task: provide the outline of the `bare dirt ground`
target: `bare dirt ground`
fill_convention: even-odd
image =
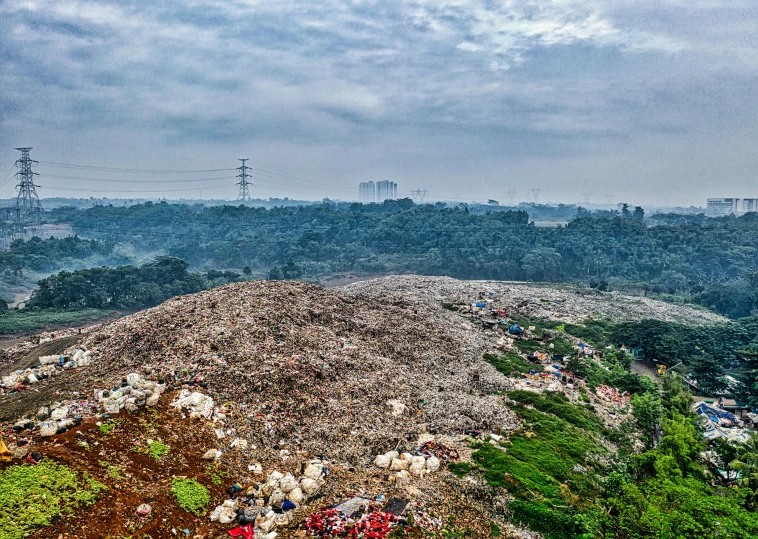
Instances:
[[[43,456],[85,472],[108,487],[108,491],[84,513],[73,516],[62,516],[50,528],[41,528],[30,536],[34,538],[69,537],[93,539],[107,537],[159,537],[186,536],[183,530],[188,529],[192,536],[199,534],[205,537],[219,537],[225,528],[210,522],[207,517],[198,518],[178,507],[171,493],[172,479],[176,476],[196,478],[210,489],[212,501],[217,503],[226,498],[223,490],[235,481],[220,476],[228,474],[219,466],[212,468],[201,457],[205,447],[212,445],[215,435],[209,423],[189,423],[174,420],[175,412],[167,407],[167,399],[162,406],[135,414],[123,415],[118,420],[120,425],[110,434],[103,434],[92,419],[87,420],[78,428],[49,439],[43,439],[32,444],[31,451],[39,451]],[[169,453],[159,461],[141,451],[147,439],[161,440],[170,447]],[[135,513],[138,506],[146,502],[152,506],[151,516],[141,520]],[[217,484],[209,477],[209,473],[217,473]]]
[[[632,362],[631,371],[641,375],[645,375],[657,381],[661,380],[655,369],[650,367],[644,361],[636,360]]]

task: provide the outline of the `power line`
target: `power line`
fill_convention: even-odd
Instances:
[[[229,180],[228,176],[215,177],[209,178],[176,179],[170,180],[159,180],[155,179],[147,180],[118,179],[102,178],[88,177],[46,174],[45,176],[49,178],[74,180],[93,181],[101,182],[124,183],[172,183],[177,184],[191,182],[214,181],[227,181]]]
[[[51,189],[67,191],[101,192],[102,193],[153,193],[176,192],[180,192],[197,191],[203,188],[202,187],[198,187],[183,189],[170,189],[148,190],[142,190],[144,189],[136,190],[112,189],[103,190],[84,188],[63,187],[57,186],[50,186],[46,189]]]
[[[234,168],[212,169],[148,169],[128,168],[106,167],[55,162],[39,161],[40,164],[64,168],[105,171],[121,173],[141,173],[164,174],[173,174],[219,172],[225,172],[235,170]]]

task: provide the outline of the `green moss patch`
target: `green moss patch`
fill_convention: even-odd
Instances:
[[[62,514],[73,515],[78,508],[95,503],[100,492],[107,490],[106,486],[92,479],[85,473],[80,473],[66,466],[46,459],[38,465],[14,465],[0,472],[0,539],[21,539],[38,527],[51,525],[54,519]]]

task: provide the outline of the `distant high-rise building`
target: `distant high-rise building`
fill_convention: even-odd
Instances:
[[[367,182],[361,182],[359,185],[359,200],[362,202],[367,203],[376,202],[376,192],[375,185],[373,181]]]
[[[707,201],[707,214],[712,216],[727,215],[741,215],[750,212],[758,212],[758,198],[709,198]]]
[[[377,202],[382,202],[385,200],[393,199],[397,199],[397,185],[395,182],[384,180],[376,183],[376,198]]]

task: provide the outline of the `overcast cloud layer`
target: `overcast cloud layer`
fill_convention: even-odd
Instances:
[[[237,157],[250,157],[255,196],[355,198],[359,180],[397,180],[401,193],[425,186],[435,198],[507,199],[511,189],[519,201],[538,186],[541,201],[581,201],[588,192],[594,202],[627,200],[636,203],[704,204],[707,196],[758,196],[758,85],[758,8],[755,0],[708,1],[704,0],[405,1],[191,0],[173,1],[4,1],[0,6],[0,182],[5,178],[19,145],[34,146],[33,157],[41,161],[130,168],[211,169],[235,167]],[[149,183],[150,174],[134,174],[142,183],[123,182],[125,174],[64,169],[40,163],[42,196],[139,196],[139,190],[171,197],[235,197],[234,179],[181,184]],[[0,197],[13,194],[12,177],[0,186]],[[217,171],[192,178],[222,177]],[[92,182],[80,177],[98,177],[112,181]]]

